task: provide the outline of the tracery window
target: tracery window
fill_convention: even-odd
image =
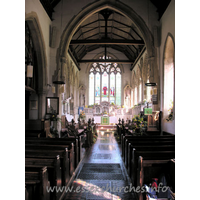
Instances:
[[[117,105],[121,105],[121,70],[118,64],[116,63],[93,63],[90,69],[89,74],[89,105],[98,104],[100,104],[100,102],[107,101],[111,103],[113,103]],[[105,55],[99,58],[101,59],[105,59]]]

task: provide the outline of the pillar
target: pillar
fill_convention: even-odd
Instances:
[[[38,119],[45,119],[46,109],[46,94],[47,90],[45,89],[39,89],[38,92]]]

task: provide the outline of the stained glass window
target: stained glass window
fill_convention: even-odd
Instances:
[[[93,105],[94,103],[94,74],[92,73],[90,73],[89,78],[89,93],[90,91],[89,100],[89,105]]]
[[[108,97],[108,75],[105,71],[102,75],[102,97]]]
[[[115,95],[115,77],[114,73],[111,73],[110,76],[110,97],[114,97]]]
[[[121,105],[121,75],[122,74],[118,73],[116,75],[116,105]]]
[[[95,91],[95,97],[100,97],[100,74],[98,73],[96,74],[96,78]]]
[[[111,64],[113,63],[93,63],[90,70],[89,81],[89,105],[96,104],[100,104],[100,102],[107,101],[111,103],[115,103],[117,105],[121,105],[121,70],[118,64],[117,63]],[[101,56],[100,59],[105,59],[105,56]],[[111,57],[107,57],[107,59],[111,59]]]

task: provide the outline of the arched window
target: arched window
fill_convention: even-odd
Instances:
[[[117,105],[121,105],[121,70],[117,63],[93,63],[90,69],[89,74],[89,105],[98,104],[99,104],[104,101],[105,101],[116,104]],[[105,55],[99,58],[101,59],[105,59]]]
[[[172,37],[169,35],[167,38],[165,46],[164,57],[164,118],[166,118],[173,111],[171,120],[173,120],[174,114],[174,95],[175,97],[174,90],[174,84],[175,80],[174,71],[174,53],[175,55],[174,43]]]

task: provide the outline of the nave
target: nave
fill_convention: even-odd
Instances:
[[[136,135],[132,133],[128,124],[120,123],[114,126],[101,126],[90,122],[82,129],[74,129],[72,125],[68,125],[64,130],[62,138],[43,138],[33,137],[33,133],[26,136],[25,157],[25,182],[26,200],[38,199],[47,200],[91,199],[150,199],[150,197],[165,197],[165,199],[175,199],[175,139],[174,135],[160,135],[156,134]],[[145,185],[149,186],[154,184],[156,190],[160,184],[167,189],[163,192],[161,186],[161,193],[158,189],[155,194],[146,190]]]

